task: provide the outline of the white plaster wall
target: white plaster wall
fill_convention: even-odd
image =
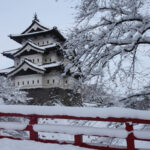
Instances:
[[[43,79],[43,86],[47,88],[54,87],[58,87],[63,88],[63,85],[61,81],[62,80],[60,72],[56,71],[51,71],[51,72],[45,75]]]
[[[76,81],[71,77],[64,78],[62,77],[61,76],[60,72],[56,71],[53,71],[49,73],[44,75],[39,74],[31,75],[20,76],[14,77],[14,80],[13,78],[15,85],[15,87],[20,87],[22,89],[26,89],[43,88],[49,88],[58,87],[64,89],[73,89]],[[38,82],[39,80],[39,84]],[[29,85],[28,83],[29,81]],[[18,84],[19,82],[19,86]]]
[[[37,44],[37,45],[42,46],[42,45],[48,45],[53,43],[56,43],[57,42],[56,39],[54,39],[53,37],[50,36],[43,37],[43,36],[38,36],[37,38],[30,38],[30,40],[32,40],[34,44],[34,43]],[[22,44],[25,44],[26,41],[28,40],[24,40],[24,41],[22,41]],[[28,39],[29,40],[29,39]]]
[[[15,86],[16,87],[20,87],[22,89],[38,88],[44,87],[43,86],[43,76],[39,74],[34,74],[36,75],[28,75],[22,76],[18,76],[14,78]],[[34,84],[33,82],[34,80]],[[24,81],[24,85],[23,83]],[[29,81],[29,85],[28,83]],[[19,82],[19,86],[18,84]]]
[[[64,78],[62,77],[60,72],[58,71],[51,71],[51,72],[45,75],[43,79],[43,86],[48,88],[51,87],[59,87],[65,89],[73,89],[75,84],[75,80],[71,77]]]
[[[21,62],[22,64],[22,61],[26,58],[30,60],[31,60],[31,62],[38,65],[42,65],[47,63],[58,62],[62,61],[62,58],[61,58],[57,55],[55,51],[51,51],[48,55],[36,54],[31,55],[21,56],[20,59],[18,58],[15,59],[14,62],[16,68]]]
[[[26,58],[32,61],[34,64],[41,65],[43,64],[43,58],[42,54],[32,54],[34,55],[21,56],[20,59],[20,63]]]
[[[19,65],[20,61],[20,59],[19,58],[15,58],[14,61],[14,66],[17,67]]]
[[[57,42],[55,39],[49,36],[50,37],[40,37],[36,39],[33,39],[33,42],[40,46],[45,45],[47,45]]]
[[[71,77],[65,77],[67,78],[63,78],[63,88],[66,89],[74,89],[75,85],[76,81],[77,83],[76,79],[75,79]]]
[[[63,60],[56,54],[56,51],[51,51],[48,55],[44,55],[43,58],[43,63],[46,63],[59,62]]]

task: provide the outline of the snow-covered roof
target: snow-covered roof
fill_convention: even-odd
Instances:
[[[40,67],[46,68],[50,68],[57,67],[63,64],[60,62],[55,62],[57,63],[52,63],[43,65]]]
[[[7,76],[9,77],[14,75],[18,73],[19,71],[24,70],[30,69],[39,73],[43,74],[46,70],[46,69],[58,67],[62,65],[62,63],[60,62],[53,63],[42,65],[40,65],[40,66],[33,63],[29,60],[27,59],[25,59],[20,65],[15,68],[15,67],[10,70],[11,71],[6,72]],[[24,68],[25,63],[27,66]]]
[[[19,49],[17,49],[19,50],[14,53],[13,54],[14,58],[15,57],[22,54],[23,52],[32,50],[33,51],[39,52],[40,53],[44,53],[45,48],[38,46],[35,44],[29,41],[28,41]],[[27,48],[28,46],[28,50]]]
[[[22,62],[22,63],[11,71],[7,73],[8,78],[9,77],[13,76],[18,73],[18,72],[22,70],[27,71],[25,70],[30,69],[34,71],[42,74],[46,71],[45,68],[44,68],[41,66],[39,66],[26,59]],[[26,64],[26,66],[24,69],[24,65]]]
[[[50,30],[48,28],[40,24],[40,22],[38,20],[34,19],[29,27],[26,27],[28,28],[24,30],[21,34],[22,34],[33,32],[37,30],[35,29],[40,29],[42,31]]]
[[[26,45],[27,47],[28,45],[32,47],[32,50],[34,50],[38,52],[43,53],[48,49],[57,47],[58,46],[60,45],[56,43],[51,43],[53,44],[39,46],[35,44],[30,41],[27,41],[21,48],[13,49],[15,50],[4,51],[2,54],[5,56],[9,58],[13,58],[21,54],[28,49],[26,49]]]
[[[15,67],[13,66],[5,69],[0,70],[0,75],[5,75],[15,69]]]
[[[46,33],[47,31],[51,31],[53,29],[48,29],[50,30],[42,31],[38,31],[29,33],[21,34],[10,34],[9,37],[17,37],[26,36],[33,35],[41,33]]]
[[[60,39],[63,41],[65,41],[65,39],[63,35],[61,33],[57,28],[58,27],[54,27],[51,29],[49,29],[41,31],[37,31],[29,33],[17,34],[10,34],[9,37],[19,43],[22,43],[22,39],[27,38],[33,36],[40,35],[51,34],[55,35]]]
[[[13,59],[13,54],[17,52],[19,49],[19,48],[15,49],[6,51],[5,50],[2,54],[7,57]]]
[[[54,43],[51,44],[42,46],[42,48],[47,49],[48,48],[52,48],[58,46],[60,44]]]
[[[30,65],[35,68],[45,71],[45,69],[41,66],[39,66],[26,59],[23,61],[28,64],[29,65]]]

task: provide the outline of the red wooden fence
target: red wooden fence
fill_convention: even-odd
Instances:
[[[30,120],[25,129],[22,130],[25,131],[29,131],[30,135],[29,139],[31,140],[48,143],[70,144],[76,145],[82,147],[97,149],[106,150],[113,150],[124,149],[133,150],[137,149],[135,147],[134,140],[150,141],[150,139],[146,138],[141,138],[134,135],[134,131],[133,126],[134,123],[143,124],[150,124],[150,120],[139,119],[133,118],[135,119],[125,118],[117,118],[109,117],[111,118],[86,117],[80,117],[65,115],[40,115],[36,114],[32,115],[21,114],[11,113],[0,113],[0,117],[22,117],[29,118]],[[115,122],[124,123],[126,127],[122,130],[124,130],[128,133],[126,139],[127,147],[112,147],[107,145],[105,146],[96,145],[92,145],[92,143],[84,143],[82,140],[82,139],[84,135],[81,131],[81,134],[74,135],[74,141],[73,143],[66,141],[50,140],[40,139],[38,136],[38,132],[35,131],[34,128],[35,125],[38,125],[38,120],[39,118],[43,118],[60,119],[66,119],[81,120],[96,121],[100,121]],[[7,136],[2,136],[1,134],[0,138],[7,138],[19,140],[23,140],[20,138],[11,137]],[[110,137],[106,135],[99,135],[98,133],[96,136],[94,132],[93,136],[106,137]],[[4,125],[4,127],[0,129],[6,129]],[[54,132],[56,133],[60,133],[59,130],[58,132]],[[73,127],[73,129],[75,128],[77,127]],[[82,127],[83,129],[84,131],[84,127]],[[111,129],[109,129],[110,131],[111,133]],[[118,138],[115,136],[114,136],[114,137]],[[142,135],[142,130],[141,133]],[[13,125],[13,122],[12,123]]]

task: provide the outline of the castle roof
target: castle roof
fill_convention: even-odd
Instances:
[[[40,74],[44,74],[47,70],[47,69],[54,68],[62,66],[62,62],[61,64],[60,62],[48,64],[39,66],[33,63],[29,60],[28,59],[24,59],[24,60],[18,67],[14,68],[10,69],[12,70],[7,70],[7,73],[5,70],[5,74],[9,77],[14,76],[21,71],[22,71],[26,72],[30,70]]]
[[[30,26],[29,24],[29,28],[28,26],[21,34],[13,34],[9,35],[9,37],[19,43],[22,43],[23,39],[25,39],[39,35],[49,35],[49,34],[57,36],[61,41],[65,41],[65,38],[64,37],[57,28],[58,27],[52,27],[54,28],[50,29],[40,24],[39,20],[37,19],[37,15],[32,22]]]
[[[51,50],[55,48],[59,47],[59,44],[55,43],[44,46],[39,46],[29,41],[28,41],[20,48],[19,48],[7,51],[4,51],[2,54],[7,57],[13,59],[18,56],[24,53],[25,52],[31,53],[29,52],[34,51],[37,53],[44,53],[49,50]]]
[[[10,72],[16,68],[13,66],[11,67],[0,70],[0,75],[5,76],[6,76],[7,73]]]

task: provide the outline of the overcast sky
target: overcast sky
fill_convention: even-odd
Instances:
[[[36,12],[41,23],[46,26],[51,27],[56,26],[60,29],[64,31],[72,27],[74,21],[74,17],[73,14],[75,10],[71,7],[75,5],[74,4],[75,0],[73,2],[65,0],[60,0],[57,2],[54,0],[0,0],[0,53],[6,50],[10,50],[21,46],[15,42],[8,37],[9,34],[16,34],[20,33],[26,29],[31,23],[35,12]],[[5,57],[0,54],[0,69],[8,67],[13,65],[13,61],[12,60]]]

